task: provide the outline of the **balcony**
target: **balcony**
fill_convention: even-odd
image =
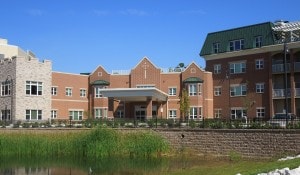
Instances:
[[[284,98],[285,96],[285,89],[273,89],[273,96],[272,94],[273,98]],[[291,91],[289,87],[287,90],[287,96],[290,97],[291,95]]]
[[[284,64],[273,64],[272,67],[272,73],[284,73]],[[288,63],[286,64],[287,72],[290,72],[290,63]]]
[[[295,95],[296,97],[300,97],[300,88],[295,88]]]
[[[294,65],[294,71],[296,72],[300,72],[300,62],[295,62]]]

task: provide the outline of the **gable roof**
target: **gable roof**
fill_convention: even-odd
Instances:
[[[216,32],[210,33],[208,34],[205,41],[200,53],[200,56],[202,56],[214,54],[213,51],[213,44],[215,43],[219,43],[219,53],[229,52],[229,41],[235,40],[244,39],[244,49],[250,49],[254,48],[254,38],[257,36],[262,36],[263,42],[262,41],[262,46],[274,45],[274,35],[272,31],[272,26],[273,28],[274,24],[270,22],[264,22],[266,23],[262,23],[243,27],[235,28],[233,29]]]
[[[151,64],[151,65],[157,69],[159,68],[154,64],[145,56],[144,58],[143,56],[143,60],[142,58],[139,63],[133,68],[131,69],[136,69],[139,65],[143,63],[144,60],[145,62],[145,60]]]

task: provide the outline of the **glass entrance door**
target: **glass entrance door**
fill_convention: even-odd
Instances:
[[[144,121],[146,117],[146,108],[147,107],[138,105],[136,106],[135,107],[135,117],[137,120]]]

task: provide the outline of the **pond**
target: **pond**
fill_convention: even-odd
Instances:
[[[223,160],[211,160],[203,158],[195,157],[180,156],[178,157],[173,157],[151,158],[147,159],[143,158],[103,158],[95,160],[79,160],[62,158],[56,159],[27,158],[22,159],[8,158],[0,157],[0,174],[7,175],[25,175],[65,175],[67,174],[74,175],[107,174],[112,175],[130,175],[128,174],[149,175],[170,174],[170,173],[188,169],[200,165],[204,167],[210,167],[214,164],[222,162],[225,163]]]

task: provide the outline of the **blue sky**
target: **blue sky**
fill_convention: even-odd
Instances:
[[[182,62],[187,65],[193,61],[205,68],[205,61],[198,55],[208,33],[259,23],[278,20],[300,21],[299,10],[300,0],[287,0],[283,1],[275,0],[253,0],[249,1],[235,0],[216,0],[212,1],[190,0],[65,0],[11,0],[7,1],[1,0],[0,5],[0,38],[8,39],[10,44],[19,46],[25,50],[32,50],[39,59],[50,59],[53,63],[53,70],[57,71],[74,73],[91,72],[100,64],[108,71],[123,69],[127,70],[132,68],[146,55],[156,66],[164,68],[174,67]]]

